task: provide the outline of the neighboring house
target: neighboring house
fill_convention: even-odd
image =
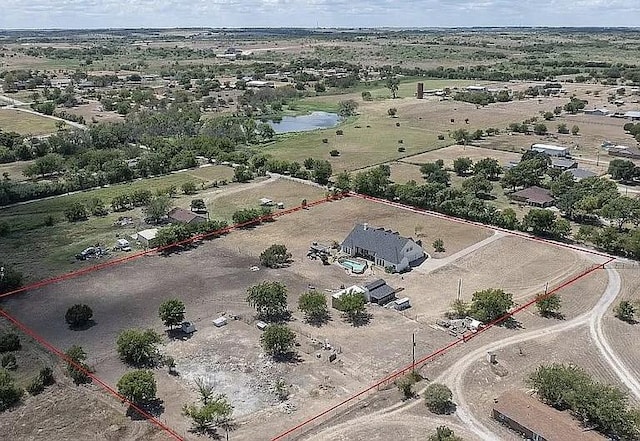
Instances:
[[[640,159],[640,149],[634,146],[629,147],[625,146],[614,146],[608,148],[608,154],[611,156],[621,157],[633,159]]]
[[[552,165],[551,163],[552,168],[554,168],[565,171],[571,169],[577,168],[579,166],[578,165],[577,161],[571,159],[561,158],[552,158]]]
[[[156,228],[148,229],[140,231],[133,235],[133,239],[139,242],[146,248],[151,248],[156,246],[156,238],[158,231],[157,227]]]
[[[597,176],[597,174],[591,171],[583,169],[578,168],[574,168],[566,171],[571,174],[577,182],[578,181],[591,177]]]
[[[596,109],[592,109],[584,110],[584,114],[588,115],[601,116],[609,116],[612,112],[605,108],[598,108]]]
[[[359,256],[371,261],[375,264],[387,268],[393,268],[394,271],[399,272],[403,271],[409,268],[412,263],[424,257],[424,252],[420,244],[414,241],[410,238],[406,238],[393,231],[382,228],[374,228],[366,224],[357,224],[341,245],[341,250],[353,257]]]
[[[623,117],[631,119],[632,121],[639,120],[640,120],[640,111],[626,111]]]
[[[535,186],[533,186],[513,193],[509,195],[510,198],[516,201],[525,203],[531,206],[543,208],[551,206],[554,204],[555,200],[551,194],[550,190]]]
[[[608,439],[594,431],[583,428],[578,420],[574,419],[568,411],[559,411],[520,391],[514,390],[508,390],[494,400],[492,414],[493,418],[519,434],[523,435],[526,439],[534,441],[604,441]]]
[[[569,147],[563,147],[554,145],[546,144],[532,144],[530,149],[539,152],[544,153],[552,157],[570,157]]]
[[[207,221],[206,217],[199,215],[191,211],[186,210],[177,207],[168,212],[168,218],[171,223],[178,223],[190,225],[203,223]]]
[[[395,300],[395,294],[396,290],[388,285],[387,285],[385,280],[381,279],[378,279],[365,285],[364,284],[365,294],[368,301],[382,306],[394,300]]]

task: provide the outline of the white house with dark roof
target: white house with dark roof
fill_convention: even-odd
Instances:
[[[414,262],[424,257],[424,252],[421,246],[410,238],[400,236],[398,232],[372,227],[366,224],[357,224],[341,245],[341,250],[349,255],[362,257],[386,268],[391,267],[394,271],[399,272],[406,270]]]

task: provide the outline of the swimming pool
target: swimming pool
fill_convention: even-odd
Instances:
[[[353,260],[348,259],[344,259],[339,261],[339,264],[345,268],[350,270],[355,273],[359,274],[363,273],[367,266],[367,263],[363,263]]]

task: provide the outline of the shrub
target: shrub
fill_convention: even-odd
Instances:
[[[338,150],[334,149],[329,152],[330,156],[335,157],[339,156],[340,154],[340,152]]]
[[[439,135],[438,136],[438,140],[444,140],[445,138],[446,137],[442,134],[441,134]]]
[[[336,135],[341,136],[344,134],[343,130],[339,129],[337,130],[336,131]]]
[[[8,370],[16,370],[18,366],[16,358],[14,354],[10,353],[8,354],[4,354],[1,359],[0,363],[1,367],[2,367]]]
[[[424,393],[425,403],[427,407],[431,412],[439,414],[444,414],[449,412],[454,404],[451,402],[452,396],[452,391],[445,385],[437,383],[431,383],[426,389]]]
[[[181,188],[182,190],[185,195],[191,195],[196,193],[196,184],[190,181],[182,184]]]
[[[0,412],[10,408],[18,402],[22,396],[23,392],[19,387],[15,385],[14,380],[7,370],[0,369]]]
[[[76,304],[68,309],[65,315],[65,320],[72,328],[76,328],[81,327],[87,324],[91,319],[93,315],[93,311],[89,306],[82,304]]]
[[[12,332],[8,332],[0,335],[0,353],[4,352],[15,351],[20,350],[21,346],[20,340],[18,334]]]
[[[322,140],[322,144],[323,143],[327,144],[328,143],[328,139],[327,138],[323,138]]]

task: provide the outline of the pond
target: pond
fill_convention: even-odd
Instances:
[[[278,134],[294,132],[301,132],[334,127],[341,121],[341,117],[337,114],[327,112],[315,111],[309,114],[297,116],[283,116],[281,120],[277,121],[268,120],[267,122],[274,130]]]

